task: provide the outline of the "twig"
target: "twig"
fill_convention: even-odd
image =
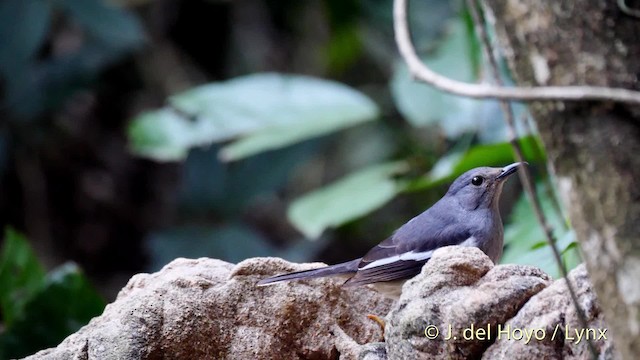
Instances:
[[[552,200],[551,202],[554,210],[556,214],[559,214],[563,218],[565,218],[564,214],[565,214],[559,202],[557,194],[554,192],[554,188],[551,179],[551,172],[548,167],[544,167],[544,172],[543,177],[545,193]],[[528,110],[522,114],[520,121],[523,125],[525,134],[534,134],[533,126],[531,124],[532,119],[529,111]],[[539,152],[539,147],[533,147],[536,151],[536,156],[541,157],[543,156]],[[563,229],[567,230],[568,226],[566,222],[563,221],[562,224]],[[486,27],[486,21],[485,24]]]
[[[588,328],[587,320],[579,304],[575,290],[569,280],[567,270],[562,260],[560,252],[556,246],[556,242],[553,233],[552,229],[549,225],[545,216],[535,187],[531,184],[529,170],[527,167],[522,167],[518,173],[526,193],[529,197],[535,214],[538,221],[544,232],[547,241],[552,251],[555,260],[565,281],[573,303],[575,307],[579,322],[583,329]],[[492,75],[496,84],[502,87],[504,83],[501,78],[498,65],[494,56],[493,47],[485,30],[485,25],[480,13],[476,0],[466,0],[472,17],[476,32],[481,41],[485,57],[488,59]],[[517,140],[517,131],[515,125],[513,108],[510,102],[503,99],[500,104],[505,116],[505,120],[509,134],[509,140],[516,156],[517,161],[523,162],[524,158],[522,150]],[[597,359],[598,353],[593,343],[588,338],[587,341],[588,346],[594,359]]]
[[[426,66],[418,56],[411,39],[408,23],[407,10],[407,0],[394,0],[394,21],[395,39],[401,55],[407,64],[410,72],[417,79],[423,81],[441,90],[458,95],[476,98],[488,98],[525,101],[544,100],[572,101],[581,100],[605,100],[640,104],[640,92],[622,88],[617,88],[590,86],[551,86],[529,87],[509,87],[484,84],[472,84],[454,80],[436,73]]]

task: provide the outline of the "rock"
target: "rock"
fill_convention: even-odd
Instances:
[[[328,278],[286,283],[263,287],[254,286],[258,280],[273,274],[315,268],[321,264],[293,264],[276,258],[254,258],[235,265],[212,259],[176,259],[157,273],[136,275],[99,317],[66,339],[57,347],[39,352],[27,359],[326,359],[338,360],[457,359],[529,359],[533,357],[549,359],[587,359],[590,355],[584,336],[599,338],[593,342],[601,358],[613,358],[612,345],[601,336],[610,337],[584,267],[575,268],[570,274],[589,328],[579,341],[575,329],[582,329],[563,279],[552,282],[550,277],[536,267],[517,265],[494,265],[486,255],[476,248],[462,247],[447,247],[436,251],[419,275],[405,284],[402,295],[387,317],[384,339],[377,324],[366,318],[366,314],[385,315],[393,303],[368,287],[341,289],[342,280]]]
[[[113,303],[107,306],[103,314],[63,341],[58,347],[41,351],[27,359],[288,359],[357,359],[361,349],[360,344],[378,340],[381,335],[378,325],[366,318],[365,314],[385,315],[390,308],[392,302],[365,287],[341,291],[340,280],[319,279],[261,287],[254,286],[256,281],[268,275],[317,267],[321,264],[293,264],[276,258],[256,258],[247,260],[235,266],[222,261],[203,258],[198,260],[176,259],[157,273],[135,275]]]
[[[336,342],[336,348],[340,354],[340,360],[348,360],[352,359],[363,360],[387,360],[386,351],[386,344],[383,342],[374,342],[363,344],[362,345],[357,343],[340,328],[336,326],[334,329],[334,334],[336,334],[338,338]]]
[[[369,343],[361,346],[359,350],[359,355],[358,360],[387,360],[386,348],[386,344],[383,342],[377,342],[373,343]]]
[[[509,340],[504,336],[497,339],[495,343],[488,348],[483,357],[485,359],[529,359],[533,357],[548,359],[587,359],[591,358],[586,336],[592,337],[591,342],[602,359],[611,359],[614,355],[611,342],[601,336],[610,337],[594,292],[584,265],[580,265],[569,273],[569,277],[578,298],[578,302],[587,322],[587,329],[593,329],[582,333],[582,339],[577,338],[580,331],[584,328],[579,319],[564,279],[558,280],[529,300],[515,316],[504,324],[512,329],[538,329],[538,338],[532,338],[531,342]]]
[[[385,334],[388,359],[458,359],[479,358],[487,347],[491,344],[498,324],[503,324],[515,315],[527,300],[550,284],[552,279],[539,269],[531,266],[515,265],[506,265],[494,266],[490,259],[477,248],[452,246],[435,251],[432,258],[423,268],[421,274],[410,280],[404,286],[401,298],[388,316]]]

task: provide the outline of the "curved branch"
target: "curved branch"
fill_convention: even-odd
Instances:
[[[485,84],[472,84],[451,79],[436,73],[426,66],[417,54],[411,39],[408,23],[407,10],[407,0],[394,0],[394,21],[395,39],[401,55],[408,66],[410,72],[415,79],[425,82],[441,90],[455,94],[475,98],[488,98],[525,101],[544,100],[572,101],[583,100],[604,100],[640,104],[640,92],[622,88],[616,88],[593,86],[551,86],[529,87],[508,87]]]
[[[617,0],[617,4],[620,10],[627,15],[638,18],[640,18],[640,10],[631,8],[626,4],[625,0]]]

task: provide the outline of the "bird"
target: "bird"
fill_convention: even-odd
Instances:
[[[399,299],[404,282],[420,273],[424,264],[428,262],[435,250],[442,247],[454,245],[476,247],[483,251],[494,263],[498,263],[503,251],[503,225],[499,210],[499,201],[505,180],[527,162],[517,162],[501,168],[487,167],[478,167],[465,172],[453,181],[445,195],[428,209],[410,220],[395,231],[390,236],[367,252],[363,257],[349,261],[316,269],[288,273],[259,280],[256,286],[265,286],[287,281],[336,276],[346,279],[342,286],[347,287],[368,285],[388,298]]]

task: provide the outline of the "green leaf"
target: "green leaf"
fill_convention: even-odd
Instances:
[[[74,264],[65,264],[47,275],[38,261],[24,236],[8,227],[5,231],[4,245],[0,258],[0,306],[4,326],[0,334],[0,359],[22,357],[48,347],[55,346],[70,334],[76,331],[93,317],[101,313],[105,305],[104,301],[88,282],[86,278]]]
[[[10,228],[5,228],[4,246],[0,255],[0,307],[5,327],[11,327],[16,319],[23,314],[25,304],[35,292],[37,292],[43,286],[45,278],[45,272],[26,240],[21,234]]]
[[[395,67],[394,74],[391,84],[391,91],[397,107],[403,116],[414,126],[424,126],[439,123],[448,137],[455,137],[466,131],[478,129],[480,125],[476,119],[482,105],[482,101],[454,95],[448,94],[429,85],[417,82],[413,78],[404,62],[399,61]],[[457,19],[449,24],[448,35],[432,55],[424,58],[424,62],[433,70],[445,76],[462,81],[470,82],[475,80],[474,67],[468,44],[469,33],[465,30],[465,25],[461,19]]]
[[[575,268],[577,266],[582,263],[582,258],[578,246],[577,242],[574,241],[567,246],[562,253],[562,258],[565,264],[566,269],[570,270]]]
[[[544,233],[538,222],[531,206],[524,193],[513,208],[509,223],[505,228],[505,250],[501,263],[513,263],[537,266],[555,278],[560,277],[560,271]],[[543,186],[538,186],[542,209],[550,225],[554,230],[554,235],[556,239],[556,246],[561,253],[568,270],[580,264],[580,257],[575,246],[576,242],[574,230],[568,228],[561,214],[557,212],[553,205],[550,195],[543,191]]]
[[[0,347],[7,353],[1,354],[12,358],[25,356],[39,350],[57,345],[66,337],[86,324],[95,316],[99,315],[105,307],[105,302],[89,283],[84,275],[74,263],[67,263],[52,271],[43,285],[26,304],[24,313],[0,336]]]
[[[186,118],[170,108],[165,108],[160,110],[145,112],[139,115],[133,120],[128,129],[129,142],[132,152],[139,155],[161,161],[169,161],[183,159],[187,156],[189,148],[195,144],[199,133],[197,128]]]
[[[442,157],[433,167],[427,176],[412,182],[406,189],[410,191],[419,191],[446,183],[451,181],[466,171],[479,166],[504,166],[514,161],[514,155],[512,147],[509,142],[502,142],[493,144],[481,145],[477,145],[462,153],[458,152],[453,152]],[[530,163],[543,163],[546,159],[545,154],[538,136],[527,136],[518,140],[523,153],[524,159]]]
[[[288,216],[291,222],[304,234],[311,239],[317,239],[325,229],[337,226],[360,217],[381,206],[393,198],[401,189],[392,177],[407,170],[407,165],[403,162],[394,162],[369,167],[352,174],[336,182],[307,194],[295,200],[288,209]]]
[[[226,147],[220,155],[227,159],[237,159],[268,150],[274,149],[373,119],[378,116],[378,108],[368,97],[344,85],[334,82],[305,76],[285,75],[269,73],[245,76],[221,83],[210,84],[198,87],[172,97],[169,102],[175,110],[165,109],[144,114],[134,119],[128,131],[134,153],[163,161],[184,159],[190,148],[227,140],[241,136],[248,137]]]
[[[303,140],[330,133],[352,126],[366,120],[364,117],[358,117],[344,118],[336,116],[337,117],[328,117],[323,121],[295,124],[287,126],[276,126],[268,128],[233,142],[220,150],[219,157],[224,161],[233,161],[248,157],[268,150],[272,150],[280,148],[299,142]]]

